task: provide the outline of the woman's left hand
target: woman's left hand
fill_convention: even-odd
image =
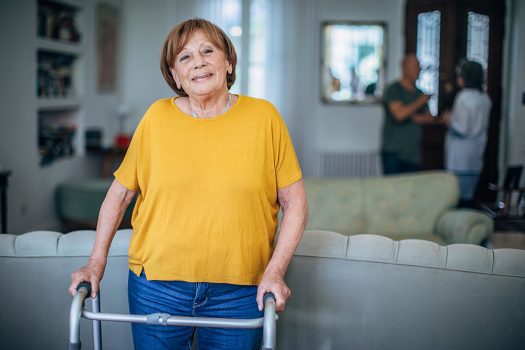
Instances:
[[[263,298],[265,293],[270,292],[274,294],[276,302],[276,311],[283,311],[287,300],[291,295],[291,290],[287,286],[284,281],[283,277],[280,273],[271,271],[265,271],[265,272],[258,287],[257,296],[257,302],[259,310],[262,311],[264,306],[263,303]]]

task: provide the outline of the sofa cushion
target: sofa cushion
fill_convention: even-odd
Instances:
[[[295,256],[335,258],[418,266],[460,271],[525,277],[525,251],[516,249],[488,249],[480,246],[469,244],[455,244],[444,246],[429,241],[417,239],[407,239],[400,241],[396,241],[382,235],[365,234],[346,236],[336,232],[312,230],[306,230],[295,253]]]
[[[0,234],[0,256],[11,256],[15,255],[15,240],[16,236],[11,234]]]
[[[58,243],[59,239],[62,235],[61,233],[53,231],[33,231],[15,237],[15,256],[33,257],[48,256],[56,256],[58,251]]]
[[[456,177],[451,174],[440,172],[424,172],[408,176],[390,176],[374,179],[367,179],[364,183],[364,212],[366,227],[366,233],[372,233],[384,235],[401,234],[408,234],[413,238],[422,235],[428,235],[433,233],[435,224],[439,216],[445,209],[455,206],[458,198],[458,186]]]
[[[62,256],[90,256],[95,239],[95,230],[77,230],[61,236],[58,243],[58,254]],[[115,235],[111,245],[109,254],[112,256],[127,256],[128,252],[129,242],[131,237],[132,231],[131,229],[125,229],[121,230],[118,230]]]
[[[394,260],[397,249],[395,242],[388,238],[380,235],[360,234],[362,235],[355,235],[349,238],[348,249],[346,253],[346,258],[350,259],[372,261],[382,261],[389,262]],[[308,235],[306,231],[304,235]],[[309,241],[309,238],[305,239]]]
[[[525,253],[523,253],[523,250],[511,249],[493,249],[494,259],[494,263],[492,268],[492,272],[504,275],[511,275],[525,277]]]
[[[490,273],[493,271],[494,263],[494,258],[493,251],[480,246],[468,244],[452,244],[447,247],[448,252],[447,253],[446,268],[464,271],[469,271],[483,273]]]
[[[399,241],[408,239],[412,239],[415,237],[420,240],[424,240],[433,242],[442,245],[446,245],[446,242],[439,236],[434,234],[422,233],[413,234],[405,233],[394,233],[392,234],[386,234],[388,237],[394,240]]]
[[[348,237],[335,232],[325,231],[306,231],[305,234],[309,237],[301,242],[303,243],[297,247],[296,254],[307,256],[314,256],[340,258],[344,258],[346,254],[348,242]]]
[[[345,234],[357,234],[365,232],[362,210],[363,196],[363,180],[341,179],[322,179],[305,179],[305,187],[309,205],[309,217],[307,225],[307,229],[329,230]]]

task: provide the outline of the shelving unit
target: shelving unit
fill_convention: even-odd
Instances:
[[[81,29],[82,23],[82,7],[71,0],[37,0],[37,21],[36,60],[37,78],[35,91],[37,98],[38,148],[40,159],[40,165],[45,166],[51,164],[56,160],[72,157],[83,153],[83,141],[82,120],[83,110],[84,52]]]

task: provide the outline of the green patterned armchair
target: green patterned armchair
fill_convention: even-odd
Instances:
[[[455,175],[441,171],[362,179],[333,179],[327,178],[305,179],[305,183],[310,211],[307,229],[329,230],[348,235],[367,233],[387,236],[394,240],[411,239],[423,239],[442,244],[465,243],[480,244],[493,233],[493,222],[489,217],[476,210],[455,208],[458,201],[458,184]]]

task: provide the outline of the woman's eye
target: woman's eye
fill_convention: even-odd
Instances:
[[[179,60],[181,62],[189,58],[189,56],[188,55],[184,55],[180,57]]]
[[[208,48],[209,49],[204,49],[204,54],[208,54],[213,52],[213,50]]]

